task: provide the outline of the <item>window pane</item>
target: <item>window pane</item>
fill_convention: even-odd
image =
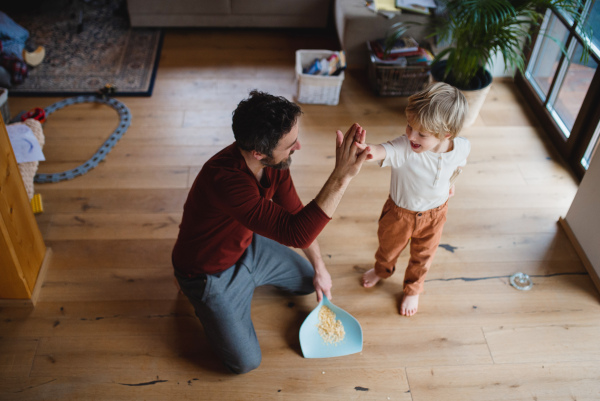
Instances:
[[[549,90],[562,54],[559,45],[553,40],[548,37],[550,37],[561,42],[564,48],[567,39],[568,31],[560,21],[553,14],[550,18],[546,32],[546,36],[539,36],[538,42],[541,40],[539,48],[534,57],[536,57],[530,70],[531,77],[535,83],[541,96],[544,101],[548,95]]]
[[[593,33],[592,42],[596,48],[600,48],[600,6],[598,1],[593,1],[591,8],[588,15],[586,19],[587,24],[593,28]]]
[[[583,47],[578,43],[573,56],[571,58],[568,69],[563,80],[557,97],[553,105],[549,105],[549,109],[555,112],[560,121],[569,132],[572,128],[588,90],[597,67],[597,63],[590,56],[587,63],[586,63],[579,58]],[[567,137],[570,135],[565,131]]]

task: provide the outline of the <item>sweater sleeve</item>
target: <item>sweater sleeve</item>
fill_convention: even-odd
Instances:
[[[286,209],[289,213],[296,214],[304,207],[297,193],[291,176],[289,170],[285,170],[280,172],[281,174],[281,179],[276,191],[273,196],[273,201]]]
[[[294,214],[281,205],[273,201],[265,199],[260,193],[252,177],[241,173],[237,170],[222,169],[213,175],[215,195],[218,197],[222,210],[248,229],[258,234],[276,241],[284,245],[300,248],[307,248],[316,238],[330,219],[313,200],[305,208],[299,202],[300,210]],[[289,196],[298,198],[294,188],[294,195]],[[298,208],[298,205],[291,204],[292,208]],[[282,198],[280,193],[277,198]]]

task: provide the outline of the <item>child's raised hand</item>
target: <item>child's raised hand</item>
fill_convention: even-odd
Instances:
[[[354,140],[359,144],[365,144],[366,136],[366,132],[363,127],[358,126],[358,128],[355,134]]]
[[[354,140],[356,145],[360,150],[359,154],[366,150],[366,149],[370,147],[366,144],[366,130],[363,128],[359,126],[355,134]],[[369,152],[367,155],[367,160],[372,159],[373,155]]]

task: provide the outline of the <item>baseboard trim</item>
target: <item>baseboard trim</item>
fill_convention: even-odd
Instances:
[[[569,224],[565,219],[561,217],[558,221],[559,225],[561,226],[582,262],[598,291],[600,292],[600,278],[598,274],[595,270],[592,264],[576,237]]]

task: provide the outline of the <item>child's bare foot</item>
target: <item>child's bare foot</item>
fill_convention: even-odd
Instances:
[[[419,296],[418,294],[416,295],[404,295],[401,303],[400,310],[400,314],[404,316],[412,316],[417,313]]]
[[[381,278],[376,274],[374,269],[372,268],[362,275],[362,283],[363,287],[368,288],[373,287]]]

